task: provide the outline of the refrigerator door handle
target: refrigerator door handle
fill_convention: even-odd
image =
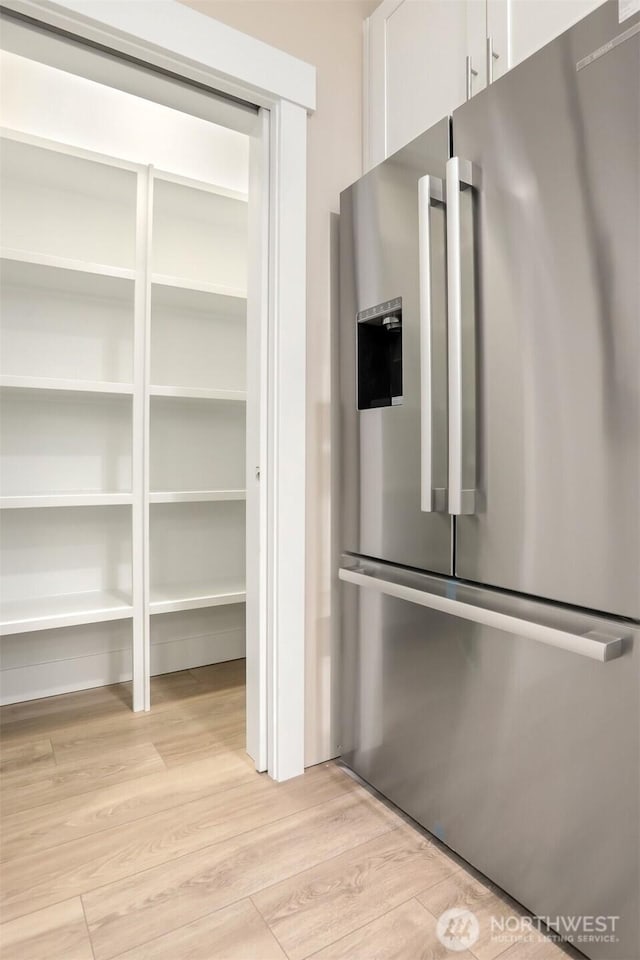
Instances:
[[[434,388],[432,370],[432,338],[433,334],[431,254],[432,246],[431,223],[431,203],[444,204],[444,184],[441,179],[427,175],[418,180],[419,267],[420,339],[420,405],[421,427],[421,511],[426,512],[447,512],[447,487],[434,487],[435,467],[434,463],[435,429]]]
[[[622,656],[625,638],[629,637],[622,623],[611,621],[599,616],[493,590],[474,586],[447,578],[413,572],[344,555],[338,576],[342,581],[370,589],[382,594],[430,608],[434,610],[523,637],[601,662],[612,660]]]
[[[453,515],[472,514],[476,512],[475,475],[476,471],[475,348],[475,327],[473,229],[473,199],[474,171],[470,162],[452,156],[446,163],[447,282],[448,326],[449,488],[449,512]],[[465,241],[463,246],[463,220],[465,228]],[[463,191],[465,194],[463,212],[462,205]]]

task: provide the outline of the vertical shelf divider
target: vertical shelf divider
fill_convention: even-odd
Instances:
[[[152,300],[151,295],[153,214],[154,178],[154,167],[150,164],[147,169],[146,240],[145,290],[146,294],[144,355],[145,359],[144,387],[143,490],[144,520],[143,525],[144,549],[144,628],[145,674],[144,684],[145,710],[150,710],[151,706],[150,684],[151,676],[151,661],[150,642],[151,632],[150,609],[150,469],[150,394],[151,372],[151,320]]]
[[[152,167],[148,166],[138,174],[136,222],[136,270],[134,336],[134,379],[132,448],[132,487],[133,491],[132,524],[133,601],[134,605],[132,674],[133,711],[148,711],[150,707],[149,587],[149,373],[150,319],[151,237],[153,178]]]

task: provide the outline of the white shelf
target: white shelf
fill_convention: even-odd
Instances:
[[[3,602],[0,608],[0,635],[6,635],[128,618],[133,616],[133,608],[129,597],[114,591],[99,591],[84,593],[35,598],[33,599]]]
[[[154,178],[156,181],[164,181],[172,183],[205,193],[211,193],[217,195],[226,197],[248,203],[248,192],[234,189],[206,180],[187,176],[166,170],[154,168]]]
[[[0,509],[21,509],[90,506],[132,505],[134,496],[130,493],[87,493],[74,493],[15,496],[0,496]]]
[[[219,284],[193,280],[188,278],[159,274],[152,274],[151,280],[152,284],[161,287],[167,287],[183,291],[242,299],[247,300],[247,293],[245,289],[227,286]]]
[[[133,394],[133,386],[129,383],[112,382],[89,380],[78,380],[42,377],[16,376],[3,373],[0,377],[0,387],[4,388],[34,390],[51,390],[73,392],[131,395]]]
[[[247,200],[210,192],[160,179],[155,179],[153,196],[153,234],[151,276],[182,278],[189,284],[199,287],[206,284],[212,290],[247,291]]]
[[[74,156],[63,149],[49,149],[45,143],[36,144],[3,138],[1,159],[3,186],[2,246],[39,255],[95,264],[110,264],[117,268],[132,269],[135,265],[137,172],[96,158]]]
[[[133,338],[135,295],[135,280],[112,275],[115,271],[95,273],[80,269],[60,269],[49,264],[32,262],[35,258],[25,259],[0,259],[0,348],[3,372],[15,376],[74,381],[78,379],[111,383],[130,383],[133,375]]]
[[[151,302],[151,359],[149,379],[151,383],[165,386],[180,385],[186,388],[239,391],[246,391],[246,314],[247,304],[245,299],[216,293],[166,286],[153,286]]]
[[[128,280],[134,280],[136,275],[133,269],[61,257],[33,251],[2,247],[0,251],[0,260],[23,263],[104,277]]]
[[[243,580],[230,580],[222,580],[217,583],[204,583],[177,585],[165,585],[151,588],[150,601],[150,614],[156,614],[240,603],[244,602],[246,598],[245,584]]]
[[[72,390],[5,389],[0,391],[2,431],[2,454],[0,458],[0,489],[5,497],[62,496],[89,493],[130,493],[132,489],[132,397],[127,395],[96,393],[82,393]],[[197,482],[186,483],[169,482],[157,485],[167,488],[194,487],[240,487],[242,482]]]
[[[149,496],[150,503],[176,503],[218,501],[246,500],[246,490],[192,490],[190,491],[152,491]]]
[[[232,402],[246,403],[247,395],[245,391],[191,387],[168,386],[162,385],[151,385],[149,391],[151,396],[191,399],[214,400]]]
[[[245,450],[246,444],[245,423],[246,405],[242,403],[212,402],[157,396],[150,402],[150,489],[156,491],[205,490],[231,490],[244,488],[246,484],[245,465]]]

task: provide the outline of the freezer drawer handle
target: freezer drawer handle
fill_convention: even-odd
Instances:
[[[622,655],[623,637],[597,628],[586,632],[574,632],[525,619],[491,608],[477,606],[459,599],[430,592],[390,580],[382,579],[358,570],[341,567],[338,575],[342,581],[370,589],[395,598],[415,603],[451,615],[496,629],[501,630],[602,662],[618,658]]]
[[[472,163],[453,156],[446,163],[447,282],[448,330],[449,486],[449,513],[455,515],[476,513],[476,414],[475,383],[475,330],[473,224],[472,225],[474,174]],[[463,216],[461,197],[463,190],[466,194],[464,214],[465,230],[465,244],[463,248],[462,231]]]
[[[434,394],[434,380],[432,374],[432,296],[431,251],[432,246],[430,209],[433,203],[444,204],[444,185],[441,179],[426,175],[418,181],[420,312],[420,386],[421,446],[421,510],[425,512],[447,512],[447,486],[435,487],[434,482],[435,413]]]

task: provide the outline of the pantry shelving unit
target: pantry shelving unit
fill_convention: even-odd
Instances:
[[[135,505],[135,485],[142,477],[142,458],[135,443],[136,392],[143,389],[141,358],[135,357],[136,328],[143,328],[137,213],[140,193],[146,190],[147,170],[132,164],[10,131],[2,131],[2,216],[0,245],[0,418],[1,422],[0,499],[2,533],[0,626],[3,658],[3,701],[39,696],[77,687],[79,681],[72,669],[67,682],[60,665],[78,645],[80,627],[127,620],[131,628],[119,633],[121,646],[128,637],[128,674],[143,643],[143,598],[133,566],[142,555],[143,532]],[[135,668],[134,707],[143,706],[144,679]],[[53,630],[61,640],[53,652],[47,640]],[[85,685],[96,683],[90,660]]]
[[[148,709],[150,673],[196,665],[207,658],[207,609],[235,605],[222,625],[237,647],[243,628],[245,533],[246,196],[81,149],[6,130],[2,132],[2,179],[0,397],[2,436],[0,464],[0,520],[2,524],[0,632],[8,646],[11,669],[2,670],[4,703],[133,677],[133,710]],[[103,651],[97,630],[87,642],[87,670],[79,662],[84,627],[118,620],[130,622]],[[32,650],[42,648],[42,663],[17,640],[32,632]],[[62,662],[72,649],[75,660],[66,673]]]

